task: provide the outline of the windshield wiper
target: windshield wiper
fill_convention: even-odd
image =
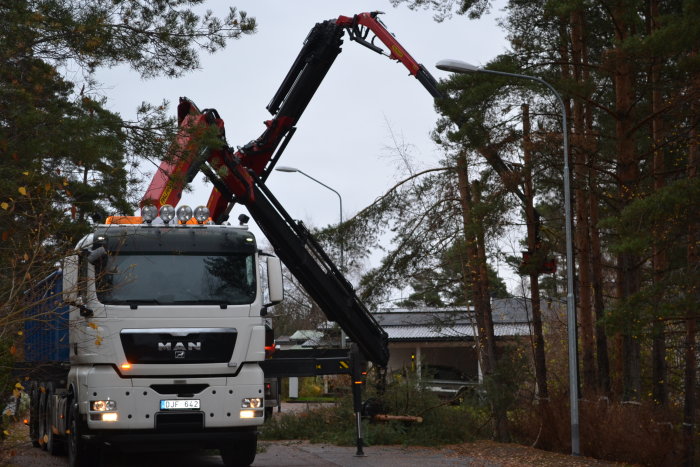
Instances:
[[[200,305],[219,305],[222,309],[226,309],[229,304],[230,303],[225,301],[219,300],[177,300],[178,301],[169,302],[173,304],[178,304],[183,305],[181,304]]]
[[[141,300],[125,300],[120,303],[128,304],[129,305],[131,309],[137,309],[139,305],[161,305],[161,304],[158,300],[154,299],[145,299]]]

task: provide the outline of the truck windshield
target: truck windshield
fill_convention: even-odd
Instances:
[[[97,272],[97,294],[100,302],[106,304],[124,304],[137,305],[142,304],[171,305],[209,304],[232,305],[253,303],[256,295],[256,280],[254,256],[249,254],[216,255],[202,254],[180,255],[139,253],[110,256]]]

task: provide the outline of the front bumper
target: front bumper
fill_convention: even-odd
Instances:
[[[90,431],[149,430],[161,432],[179,432],[196,433],[201,431],[222,430],[237,428],[253,429],[263,423],[264,417],[241,418],[241,402],[243,398],[263,398],[262,371],[257,364],[244,365],[236,376],[149,378],[122,378],[109,366],[97,366],[90,368],[85,377],[81,379],[80,412],[86,416],[87,427]],[[108,400],[116,402],[116,421],[101,421],[99,412],[90,411],[90,400]],[[200,400],[200,407],[196,410],[161,410],[161,400],[194,400]],[[173,392],[162,388],[177,388]]]

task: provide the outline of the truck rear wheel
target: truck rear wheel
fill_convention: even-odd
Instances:
[[[29,407],[29,433],[32,444],[35,448],[40,446],[39,439],[39,392],[37,384],[35,381],[31,381],[29,387],[30,404]]]
[[[43,449],[46,449],[46,443],[47,431],[46,427],[47,413],[47,399],[46,383],[41,381],[38,385],[37,396],[38,394],[38,406],[37,423],[38,429],[37,433],[38,443]]]
[[[101,453],[98,447],[89,444],[81,438],[85,428],[80,416],[77,403],[73,401],[70,401],[69,419],[68,424],[70,432],[69,432],[67,445],[68,449],[68,458],[70,467],[88,467],[92,466],[97,467],[101,466]]]
[[[55,392],[54,383],[50,382],[45,384],[46,392],[46,413],[45,424],[46,434],[45,439],[46,443],[45,446],[47,451],[52,455],[59,455],[61,452],[61,444],[53,430],[53,413],[55,409],[52,403],[52,396]]]
[[[255,436],[251,439],[235,441],[225,448],[221,448],[220,452],[223,462],[226,467],[247,467],[253,463],[256,455],[257,445],[257,437]]]

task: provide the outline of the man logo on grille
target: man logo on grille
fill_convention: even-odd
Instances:
[[[185,350],[194,351],[202,351],[202,345],[200,341],[196,342],[187,342],[187,346],[182,342],[176,342],[173,346],[173,342],[158,342],[158,350],[161,351],[187,351]]]
[[[186,342],[186,346],[184,342],[175,342],[173,346],[173,342],[158,342],[158,351],[174,351],[174,359],[185,359],[186,355],[186,351],[202,351],[202,345],[200,341],[196,342]]]

